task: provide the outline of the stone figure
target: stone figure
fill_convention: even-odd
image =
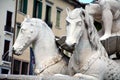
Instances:
[[[92,3],[86,6],[85,8],[88,13],[93,16],[95,20],[101,22],[103,27],[102,32],[103,34],[104,32],[103,36],[99,39],[103,40],[109,37],[113,34],[113,35],[116,34],[120,34],[120,0],[99,0],[97,1],[95,2],[97,3]]]
[[[14,51],[16,55],[21,55],[24,50],[31,44],[33,45],[33,49],[35,57],[35,72],[36,74],[41,76],[45,75],[49,76],[47,75],[60,74],[67,74],[67,67],[69,59],[69,58],[62,53],[60,53],[60,52],[56,46],[55,41],[55,37],[52,31],[48,26],[46,23],[39,19],[33,18],[24,18],[26,19],[22,22],[20,31],[18,36],[16,40],[14,45],[13,46]]]
[[[68,16],[66,18],[67,26],[66,24],[67,32],[66,41],[65,41],[68,46],[72,46],[75,45],[75,49],[70,59],[68,67],[69,73],[72,76],[79,77],[80,80],[120,80],[120,67],[117,63],[112,60],[109,59],[107,54],[99,39],[99,37],[97,33],[97,31],[94,26],[92,17],[84,10],[80,8],[77,8],[71,11],[68,7],[67,9],[67,12]]]

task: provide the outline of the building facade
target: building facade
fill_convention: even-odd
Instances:
[[[1,0],[0,3],[0,22],[1,20],[0,25],[0,74],[9,74],[11,69],[11,62],[12,52],[13,36],[13,30],[15,23],[15,12],[16,0]]]
[[[65,25],[66,27],[66,23],[65,19],[67,15],[66,12],[66,8],[68,7],[72,9],[73,9],[77,6],[81,4],[76,0],[16,0],[17,2],[17,15],[16,19],[15,38],[15,40],[17,36],[20,29],[20,25],[21,23],[24,19],[26,15],[29,15],[32,19],[32,17],[37,18],[39,18],[46,22],[53,31],[56,37],[60,37],[66,34],[66,30]],[[13,62],[13,66],[12,73],[15,74],[25,74],[29,75],[31,71],[30,70],[31,66],[30,68],[30,55],[31,51],[30,48],[27,48],[22,55],[18,56],[14,55]]]

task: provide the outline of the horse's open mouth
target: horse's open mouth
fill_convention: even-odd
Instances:
[[[24,51],[20,48],[16,49],[13,49],[13,54],[17,55],[21,55],[23,52]]]

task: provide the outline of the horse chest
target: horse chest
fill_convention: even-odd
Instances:
[[[94,61],[95,63],[97,59],[98,60],[100,56],[98,55],[100,54],[95,54],[91,56],[87,57],[80,57],[74,54],[72,57],[70,63],[71,61],[72,66],[71,67],[75,72],[79,72],[84,73],[94,64]],[[81,58],[83,59],[80,59]]]
[[[72,71],[72,74],[79,72],[79,70],[81,66],[80,64],[81,64],[79,60],[77,59],[79,58],[75,58],[75,54],[73,54],[70,59],[68,67],[69,69],[70,74]]]

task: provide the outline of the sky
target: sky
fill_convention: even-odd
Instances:
[[[85,3],[89,3],[93,1],[94,0],[78,0],[81,2]]]

